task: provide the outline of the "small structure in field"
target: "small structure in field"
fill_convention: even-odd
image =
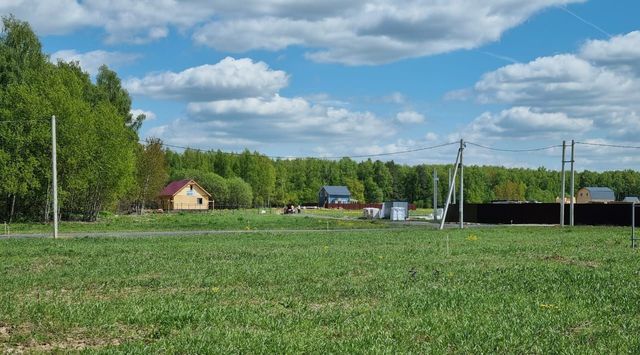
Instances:
[[[579,189],[577,193],[576,200],[577,203],[593,203],[591,202],[600,203],[606,203],[615,201],[615,194],[613,190],[607,187],[584,187]]]
[[[351,202],[351,194],[349,190],[346,186],[323,186],[318,193],[319,200],[318,201],[318,206],[322,207],[328,204],[347,204]]]
[[[378,208],[368,207],[367,208],[363,208],[363,217],[367,219],[379,219],[380,217],[380,211],[382,211]]]
[[[159,195],[160,203],[163,210],[205,210],[209,209],[210,200],[212,203],[213,201],[210,194],[193,180],[189,179],[184,179],[182,180],[174,181],[167,185]]]
[[[390,219],[396,221],[405,220],[409,218],[409,203],[406,201],[388,201],[384,202],[382,208],[380,212],[380,218]]]

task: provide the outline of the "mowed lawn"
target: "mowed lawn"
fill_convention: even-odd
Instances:
[[[324,210],[324,212],[317,212],[313,210],[306,211],[301,214],[286,215],[282,214],[280,209],[249,209],[245,210],[221,210],[198,212],[149,213],[142,215],[125,215],[103,214],[94,222],[77,222],[61,221],[60,226],[60,233],[90,233],[142,231],[185,231],[228,230],[319,229],[372,228],[383,228],[390,225],[380,220],[369,221],[356,218],[362,215],[362,211]],[[37,223],[11,223],[9,227],[9,234],[30,234],[51,233],[52,228],[51,224]],[[4,230],[0,229],[0,233],[4,234]]]
[[[187,237],[39,239],[0,239],[0,351],[86,350],[91,352],[272,353],[448,353],[640,353],[640,252],[629,249],[629,230],[618,228],[579,228],[571,229],[514,227],[439,231],[416,229],[377,231],[265,233]]]

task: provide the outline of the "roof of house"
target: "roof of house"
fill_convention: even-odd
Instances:
[[[159,196],[163,197],[168,196],[174,196],[188,184],[194,184],[197,186],[209,196],[212,195],[209,193],[192,179],[183,179],[181,180],[173,181],[166,186],[159,195]]]
[[[583,187],[586,189],[590,192],[592,200],[615,200],[615,195],[613,190],[607,187]]]
[[[333,195],[350,196],[350,192],[346,186],[323,186],[320,190],[325,190],[329,195]]]
[[[626,196],[623,200],[623,202],[631,202],[640,203],[640,198],[636,196]]]

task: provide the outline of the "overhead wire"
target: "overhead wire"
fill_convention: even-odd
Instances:
[[[576,141],[575,144],[585,145],[589,146],[608,147],[614,148],[631,149],[640,149],[640,146],[622,145],[616,144],[598,143],[586,142],[582,142]]]
[[[430,146],[416,148],[398,151],[372,154],[351,155],[337,156],[281,156],[265,155],[266,157],[274,159],[303,159],[307,158],[326,159],[356,158],[368,158],[403,154],[421,151],[431,150],[451,145],[459,144],[457,142],[451,142]],[[214,149],[204,149],[170,144],[162,142],[161,145],[165,147],[188,150],[193,150],[201,152],[207,152],[214,151]],[[240,155],[243,153],[231,152],[225,152],[227,154],[236,155]],[[141,140],[140,143],[147,143]]]
[[[562,145],[554,145],[542,147],[522,149],[517,149],[499,148],[487,146],[480,144],[472,142],[465,142],[466,144],[493,151],[508,152],[531,152],[549,150],[557,148],[562,147]]]

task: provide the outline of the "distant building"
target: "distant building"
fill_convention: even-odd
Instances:
[[[351,194],[346,186],[323,186],[318,193],[319,200],[318,201],[318,206],[322,207],[328,204],[346,204],[350,203],[351,199]]]
[[[640,204],[640,198],[636,196],[628,196],[623,199],[623,202],[634,203]]]
[[[613,190],[607,187],[584,187],[579,189],[577,193],[576,200],[577,203],[589,203],[593,202],[600,203],[615,202],[615,194]]]
[[[193,180],[189,179],[185,179],[172,182],[165,187],[159,196],[161,207],[165,210],[205,210],[209,209],[210,201],[214,202],[210,194]]]
[[[390,219],[396,221],[402,220],[406,220],[409,216],[409,203],[406,201],[388,201],[383,203],[382,208],[380,212],[380,218]]]
[[[565,197],[564,202],[565,204],[569,204],[571,203],[571,199],[569,197]],[[555,200],[557,202],[555,203],[560,203],[561,201],[560,197],[557,196]],[[576,199],[577,198],[573,197],[573,202],[576,203]]]

